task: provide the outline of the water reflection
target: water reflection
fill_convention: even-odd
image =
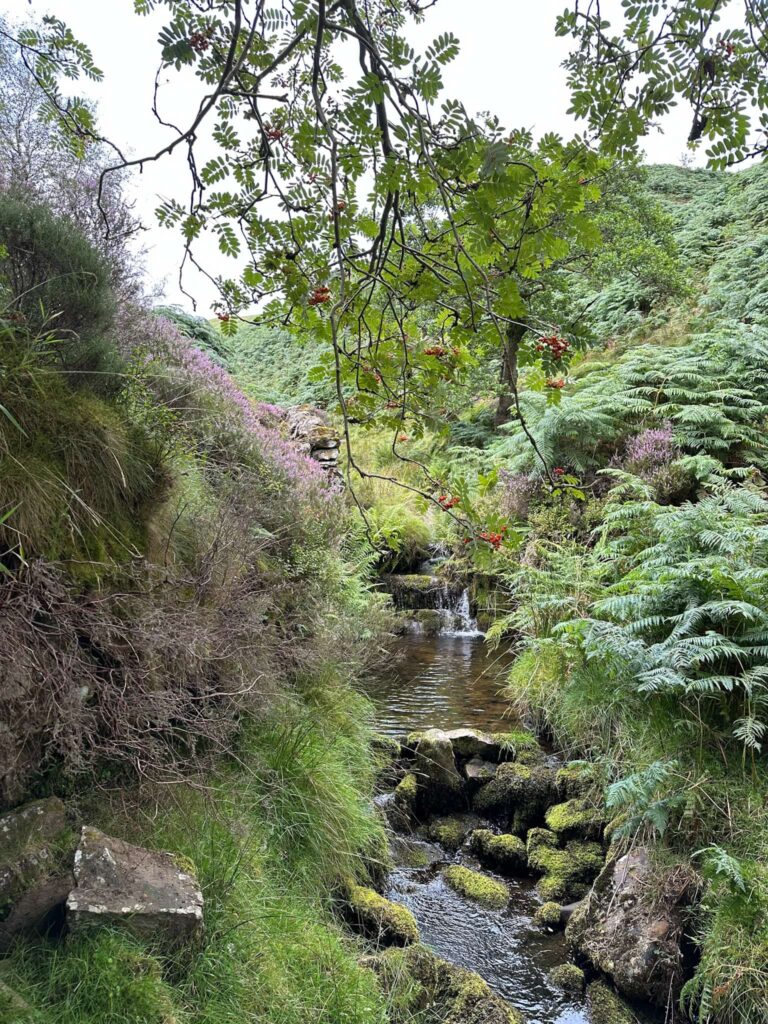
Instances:
[[[368,691],[377,708],[377,725],[380,732],[390,735],[401,735],[413,730],[432,728],[450,729],[467,726],[490,730],[510,729],[509,704],[499,695],[513,658],[507,649],[489,650],[482,636],[441,633],[436,636],[428,636],[422,633],[409,633],[400,638],[392,661],[380,675],[369,679]]]

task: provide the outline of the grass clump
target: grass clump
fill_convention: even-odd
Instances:
[[[442,876],[448,885],[458,893],[489,908],[500,909],[506,906],[509,899],[509,891],[504,884],[481,873],[459,865],[452,865],[442,870]]]

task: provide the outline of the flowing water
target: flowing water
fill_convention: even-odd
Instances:
[[[390,875],[385,895],[411,909],[418,923],[422,940],[447,960],[478,972],[498,993],[523,1012],[530,1024],[588,1024],[583,997],[565,994],[547,979],[550,968],[569,960],[563,936],[544,934],[531,920],[540,900],[530,879],[506,879],[512,897],[505,911],[488,910],[456,893],[445,884],[436,868],[398,866]],[[476,629],[459,630],[454,626],[433,636],[415,630],[403,635],[388,670],[371,682],[369,692],[378,709],[378,728],[393,737],[428,728],[453,729],[464,725],[498,732],[512,727],[507,704],[499,694],[512,658],[507,652],[490,652]],[[399,841],[422,846],[441,862],[457,860],[471,867],[479,867],[465,852],[454,855],[432,845],[411,839]]]

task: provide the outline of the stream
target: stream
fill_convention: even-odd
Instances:
[[[472,868],[480,867],[464,849],[456,855],[417,837],[398,838],[393,845],[395,864],[383,894],[406,907],[415,915],[423,941],[445,959],[478,972],[500,996],[524,1013],[529,1024],[588,1024],[584,997],[565,993],[549,981],[548,972],[555,966],[570,960],[563,934],[545,934],[531,919],[541,901],[530,878],[505,879],[512,893],[505,911],[487,909],[451,890],[434,869],[404,866],[397,849],[418,847],[426,859],[439,863],[458,862]],[[499,694],[512,657],[508,653],[488,650],[480,633],[465,621],[431,636],[414,628],[399,639],[396,656],[384,674],[370,682],[369,694],[376,706],[379,731],[397,737],[414,730],[468,726],[490,731],[510,730],[509,706]]]

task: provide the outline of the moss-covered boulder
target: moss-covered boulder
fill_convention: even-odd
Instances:
[[[552,931],[559,929],[562,924],[562,908],[559,903],[552,901],[548,901],[539,906],[533,916],[534,922],[543,928]]]
[[[376,769],[376,791],[380,793],[391,791],[402,779],[407,771],[407,766],[401,755],[401,746],[398,740],[382,735],[378,735],[372,740],[371,749]]]
[[[598,878],[589,897],[576,908],[567,925],[566,937],[572,947],[597,969],[610,976],[621,993],[632,999],[644,1000],[661,1007],[676,1003],[684,978],[682,942],[685,928],[685,903],[691,883],[691,874],[680,866],[672,867],[655,863],[648,849],[636,847],[624,856],[609,858]]]
[[[410,1024],[415,1020],[439,1021],[443,1024],[524,1024],[524,1019],[519,1012],[494,993],[483,979],[473,972],[444,961],[422,945],[413,945],[403,949],[389,949],[363,962],[375,972],[388,998],[388,1013],[391,1024]]]
[[[467,786],[470,793],[474,793],[482,786],[488,783],[496,776],[498,768],[497,764],[493,762],[484,760],[478,757],[473,757],[462,766],[463,774],[467,781]]]
[[[576,994],[580,994],[584,991],[585,983],[585,975],[583,970],[574,964],[569,963],[556,966],[549,973],[549,977],[552,983],[566,992]]]
[[[418,787],[415,809],[421,814],[455,810],[467,805],[464,781],[458,770],[451,741],[445,731],[433,729],[408,735],[407,746],[413,753],[412,773],[416,776]]]
[[[480,825],[480,820],[477,816],[469,814],[458,814],[434,819],[427,826],[426,833],[429,839],[438,843],[447,850],[454,852],[461,848],[467,837]]]
[[[639,1024],[638,1019],[629,1006],[611,989],[603,981],[595,981],[587,986],[587,1000],[591,1024]]]
[[[386,801],[382,806],[387,819],[391,826],[395,829],[408,829],[416,818],[416,811],[418,795],[418,780],[412,772],[407,772],[397,785],[390,797],[387,793],[382,799]]]
[[[602,868],[604,856],[599,844],[573,840],[563,849],[557,848],[555,834],[543,829],[533,829],[528,838],[528,865],[531,870],[543,875],[538,884],[538,891],[544,900],[565,903],[580,899],[587,893],[590,884]]]
[[[575,798],[565,802],[554,805],[547,810],[545,817],[545,821],[548,828],[556,834],[561,842],[577,838],[581,839],[598,840],[602,836],[605,820],[602,810],[592,805],[589,801]]]
[[[406,621],[409,620],[419,628],[419,631],[429,636],[434,636],[440,632],[443,624],[443,620],[440,613],[437,609],[429,608],[421,608],[406,613]]]
[[[412,913],[406,908],[387,899],[372,889],[349,882],[346,888],[345,912],[348,920],[354,927],[369,939],[381,945],[395,945],[402,946],[419,941],[418,926]]]
[[[582,799],[595,795],[601,790],[601,780],[599,766],[591,762],[581,761],[573,761],[565,764],[556,772],[556,785],[561,800]]]
[[[506,906],[510,895],[506,885],[480,872],[472,870],[460,865],[452,865],[442,870],[442,876],[446,883],[455,891],[469,899],[488,907],[500,909]]]
[[[526,846],[522,839],[511,834],[505,834],[497,835],[487,829],[478,829],[470,836],[470,845],[473,852],[484,866],[488,867],[502,874],[518,874],[525,870],[527,862]]]
[[[525,765],[517,761],[500,764],[495,778],[476,793],[473,800],[473,806],[478,812],[492,816],[509,831],[521,834],[531,827],[543,821],[546,809],[556,799],[555,770],[546,765]]]

